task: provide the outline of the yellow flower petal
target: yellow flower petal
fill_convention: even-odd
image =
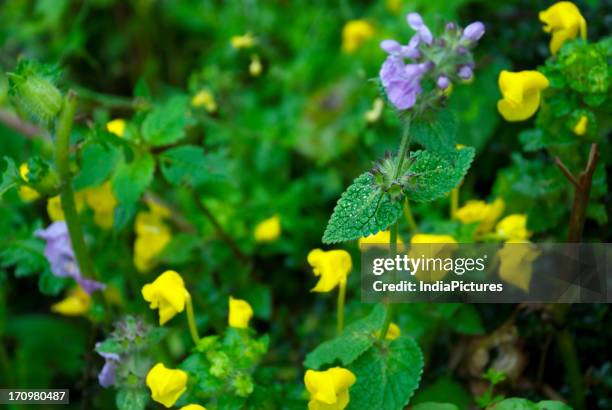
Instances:
[[[217,109],[217,105],[213,93],[206,89],[203,89],[193,96],[191,100],[191,105],[197,108],[204,107],[208,113],[214,113]]]
[[[411,244],[421,246],[412,246],[408,256],[415,258],[421,258],[419,257],[445,259],[450,257],[453,251],[458,248],[456,239],[449,235],[421,234],[415,234],[411,239]],[[441,267],[427,271],[420,269],[415,275],[419,280],[433,282],[440,280],[445,277],[448,272]]]
[[[233,48],[238,49],[243,49],[252,48],[255,44],[256,40],[252,33],[248,32],[241,36],[233,36],[231,39],[231,44]]]
[[[178,410],[207,410],[206,408],[200,405],[196,404],[189,404],[187,405],[182,407]]]
[[[586,21],[574,3],[567,1],[562,1],[556,3],[547,9],[539,13],[539,18],[544,24],[544,31],[551,34],[550,50],[553,55],[557,53],[565,41],[574,39],[579,36],[586,40],[587,32],[587,28]]]
[[[156,280],[149,284],[144,285],[141,292],[144,299],[150,303],[150,309],[159,309],[159,324],[162,325],[176,315],[184,310],[187,299],[190,297],[188,292],[185,288],[183,279],[177,272],[168,270],[161,274]]]
[[[318,283],[311,291],[318,292],[328,292],[332,290],[342,282],[346,280],[352,269],[352,260],[350,254],[343,250],[336,250],[324,251],[320,249],[314,249],[309,254],[307,258],[309,264],[312,266],[315,276],[320,276]]]
[[[125,135],[126,123],[126,121],[122,119],[115,119],[111,121],[109,121],[106,125],[106,127],[107,131],[121,138]]]
[[[181,395],[186,391],[186,387],[188,376],[186,372],[178,369],[168,369],[161,363],[157,363],[148,373],[146,377],[146,384],[151,391],[151,395],[152,399],[168,408],[174,405]]]
[[[349,388],[356,382],[356,378],[354,374],[345,368],[335,367],[324,371],[307,370],[304,377],[304,381],[307,389],[310,395],[309,410],[342,410],[349,404]]]
[[[536,247],[528,241],[515,240],[513,241],[508,241],[504,244],[503,248],[499,250],[500,262],[499,274],[501,279],[520,288],[526,292],[529,292],[533,269],[533,262],[540,254]]]
[[[47,212],[49,217],[53,222],[60,221],[64,221],[64,215],[63,210],[61,204],[61,199],[59,195],[55,195],[57,196],[52,197],[47,200]],[[85,202],[84,200],[84,196],[82,192],[77,192],[75,195],[75,199],[77,211],[80,213],[84,207]]]
[[[244,300],[233,298],[231,295],[229,298],[229,313],[228,322],[230,327],[239,328],[248,328],[248,324],[253,315],[253,310],[249,303]]]
[[[489,204],[483,201],[477,200],[469,200],[464,206],[456,211],[455,218],[465,224],[470,224],[479,222],[477,232],[484,233],[490,232],[495,223],[501,215],[505,207],[504,201],[500,198],[497,198],[493,203]]]
[[[575,125],[572,130],[576,135],[581,136],[585,135],[587,130],[588,122],[588,118],[586,115],[582,115],[579,119]]]
[[[57,313],[67,316],[78,316],[86,314],[89,310],[91,306],[91,298],[80,286],[69,291],[65,299],[51,306],[51,311]]]
[[[104,229],[108,229],[112,228],[114,220],[114,210],[118,202],[112,191],[112,186],[110,181],[108,181],[97,187],[88,188],[83,191],[84,198],[86,203],[94,212],[94,222]]]
[[[498,110],[503,117],[508,121],[522,121],[532,116],[539,108],[541,96],[541,91],[549,86],[549,81],[544,75],[536,71],[532,71],[510,72],[505,70],[500,73],[498,81],[503,98],[497,102]]]
[[[364,20],[354,20],[347,22],[343,28],[342,35],[342,51],[346,53],[353,53],[367,40],[374,36],[374,27],[368,22]]]
[[[272,242],[278,239],[281,233],[281,221],[279,215],[275,215],[259,223],[255,228],[254,233],[254,237],[257,242]]]
[[[263,69],[263,66],[259,57],[257,54],[255,54],[251,56],[251,61],[249,65],[249,72],[251,76],[256,77],[260,75]]]
[[[170,230],[157,213],[164,209],[166,209],[160,206],[157,211],[151,212],[141,212],[136,216],[135,225],[136,239],[134,243],[134,253],[133,258],[134,264],[139,272],[146,272],[153,268],[157,263],[156,257],[160,254],[171,240],[172,235]]]
[[[506,240],[526,240],[532,235],[527,229],[527,216],[524,214],[511,214],[502,219],[496,226],[496,232],[499,237]]]

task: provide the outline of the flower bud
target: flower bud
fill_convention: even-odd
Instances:
[[[29,160],[27,166],[28,172],[26,176],[28,184],[33,187],[36,191],[49,196],[53,196],[59,194],[60,184],[59,176],[55,170],[49,164],[39,157],[34,157]]]
[[[61,109],[63,98],[61,93],[53,82],[50,69],[32,62],[24,60],[19,63],[15,73],[8,73],[9,79],[10,95],[18,106],[36,119],[42,122],[48,122],[54,119]]]
[[[472,68],[468,65],[464,65],[459,68],[457,74],[461,79],[465,80],[469,80],[473,77],[473,72]]]
[[[446,76],[442,75],[438,77],[437,81],[437,85],[440,89],[444,90],[448,88],[450,84],[450,80]]]
[[[483,23],[478,21],[468,25],[464,30],[462,37],[462,40],[471,43],[475,43],[483,36],[485,32],[485,28]]]

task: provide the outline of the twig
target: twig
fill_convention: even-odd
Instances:
[[[23,120],[6,110],[0,110],[0,122],[16,131],[24,136],[28,138],[43,137],[46,139],[50,139],[49,134],[45,131],[34,124]]]
[[[577,182],[574,189],[574,196],[570,218],[568,237],[568,242],[573,243],[580,242],[582,237],[587,208],[588,206],[593,176],[595,171],[600,157],[597,144],[592,143],[587,164],[584,170],[578,175]]]
[[[558,156],[557,158],[556,156],[555,161],[556,164],[562,172],[567,178],[575,187],[579,187],[579,184],[574,175],[569,170],[561,160]]]

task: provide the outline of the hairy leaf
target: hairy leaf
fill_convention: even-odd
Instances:
[[[327,244],[357,239],[383,230],[396,221],[401,212],[401,203],[392,201],[382,190],[373,183],[374,178],[371,173],[367,172],[355,179],[352,185],[344,192],[339,200],[329,221],[323,237],[323,243]]]
[[[96,143],[88,145],[84,148],[82,153],[80,173],[75,177],[74,182],[75,189],[79,190],[85,188],[99,185],[106,180],[116,166],[120,158],[119,150],[109,145],[105,146]]]
[[[144,410],[149,400],[149,394],[146,389],[142,388],[127,388],[125,389],[120,389],[117,394],[116,399],[116,405],[119,410]]]
[[[179,185],[188,184],[192,186],[196,186],[204,182],[214,179],[219,179],[223,174],[223,158],[218,154],[205,154],[203,148],[191,145],[186,145],[169,149],[162,153],[159,158],[162,173],[168,182],[175,185]]]
[[[318,369],[325,365],[330,365],[337,361],[346,366],[350,364],[373,345],[376,339],[376,331],[381,328],[384,320],[385,311],[382,305],[377,305],[369,315],[365,318],[355,322],[348,326],[339,337],[322,343],[315,350],[308,354],[304,362],[305,367],[314,369]]]
[[[184,128],[188,125],[188,120],[187,116],[188,108],[188,99],[184,96],[176,96],[169,99],[164,103],[154,108],[146,117],[142,125],[142,132],[143,138],[153,146],[162,146],[172,144],[184,138],[185,134]]]
[[[350,390],[350,397],[349,410],[373,409],[382,410],[392,410],[403,409],[409,402],[420,381],[424,363],[421,351],[414,339],[407,337],[400,337],[387,344],[375,345],[351,364],[350,369],[356,376],[357,380]]]
[[[426,150],[442,154],[447,154],[451,153],[455,150],[457,125],[454,114],[449,110],[443,110],[438,112],[433,112],[428,115],[421,118],[414,119],[410,126],[410,132],[413,140],[423,146]]]
[[[448,155],[442,155],[426,151],[418,151],[411,153],[410,159],[411,164],[407,171],[412,175],[405,191],[407,198],[417,202],[427,202],[432,201],[444,195],[454,189],[461,181],[467,172],[470,166],[474,156],[474,149],[468,147],[456,151]]]
[[[138,157],[129,163],[120,163],[112,180],[113,193],[121,203],[131,204],[136,202],[152,181],[155,167],[155,163],[153,158],[150,154],[146,153]]]

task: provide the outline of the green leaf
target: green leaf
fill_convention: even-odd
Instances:
[[[502,401],[492,406],[491,406],[490,410],[538,410],[538,407],[532,402],[526,399],[518,398],[510,398]]]
[[[74,182],[75,189],[78,190],[93,186],[97,186],[104,182],[115,168],[120,158],[120,154],[118,150],[110,145],[104,146],[100,144],[88,144],[82,152],[80,173],[75,177]]]
[[[536,408],[539,410],[573,410],[570,406],[564,403],[557,401],[542,401],[536,404]]]
[[[7,191],[17,185],[20,177],[19,172],[12,158],[4,156],[4,161],[6,162],[7,166],[2,176],[2,180],[0,182],[0,198]]]
[[[415,395],[412,401],[413,404],[429,402],[442,398],[449,403],[455,405],[458,409],[465,410],[469,409],[473,403],[471,394],[458,382],[448,377],[443,376],[438,378],[431,384],[425,387],[421,387]]]
[[[471,164],[474,157],[474,148],[466,147],[444,156],[427,151],[418,151],[411,153],[410,158],[411,164],[407,171],[412,175],[405,190],[405,193],[408,199],[418,202],[427,202],[432,201],[444,195],[457,187],[466,174]]]
[[[447,403],[426,402],[414,406],[413,405],[412,410],[459,410],[459,409],[456,405]]]
[[[457,129],[457,125],[455,117],[452,111],[448,110],[443,110],[438,112],[430,112],[430,114],[414,119],[410,125],[410,133],[414,141],[422,145],[428,151],[443,154],[455,152],[456,142],[455,138]]]
[[[172,144],[180,140],[185,137],[185,128],[188,124],[187,111],[188,113],[188,98],[184,96],[176,96],[169,99],[164,103],[155,107],[146,117],[142,125],[142,133],[144,140],[154,146],[162,146]]]
[[[387,344],[375,345],[351,364],[350,369],[356,376],[357,380],[350,390],[349,410],[375,409],[380,410],[392,410],[403,409],[409,402],[420,381],[424,363],[421,351],[414,339],[407,337],[400,337]]]
[[[16,277],[22,277],[40,273],[49,267],[48,263],[44,255],[44,242],[31,236],[30,238],[18,239],[8,243],[0,253],[0,266],[4,268],[15,265],[14,273]]]
[[[116,405],[119,410],[143,410],[147,406],[148,400],[149,395],[146,389],[122,389],[118,391],[116,398]]]
[[[329,221],[323,237],[323,243],[328,244],[357,239],[383,230],[396,221],[401,213],[401,205],[400,201],[394,202],[374,184],[374,178],[371,173],[366,172],[354,180],[353,184],[344,192],[339,200]]]
[[[53,275],[51,271],[47,268],[39,275],[38,286],[40,292],[45,295],[53,296],[57,296],[69,283],[70,279]]]
[[[216,179],[220,179],[224,173],[223,159],[221,155],[217,154],[206,155],[203,148],[191,145],[185,145],[166,150],[159,156],[161,169],[162,173],[168,182],[177,186],[187,184],[193,186],[197,186],[204,182]]]
[[[463,304],[450,322],[453,329],[459,333],[470,335],[480,335],[486,333],[478,311],[472,304]]]
[[[148,187],[152,180],[155,167],[155,163],[153,158],[150,153],[145,153],[140,156],[135,158],[132,162],[128,163],[123,162],[118,165],[117,170],[112,179],[113,192],[119,202],[127,204],[132,204],[136,202]]]
[[[346,366],[350,364],[371,347],[376,340],[376,333],[382,326],[385,314],[385,308],[381,305],[377,305],[367,317],[356,322],[348,326],[339,337],[322,343],[313,351],[307,355],[304,364],[306,368],[319,369],[324,365],[328,365],[337,361]]]

